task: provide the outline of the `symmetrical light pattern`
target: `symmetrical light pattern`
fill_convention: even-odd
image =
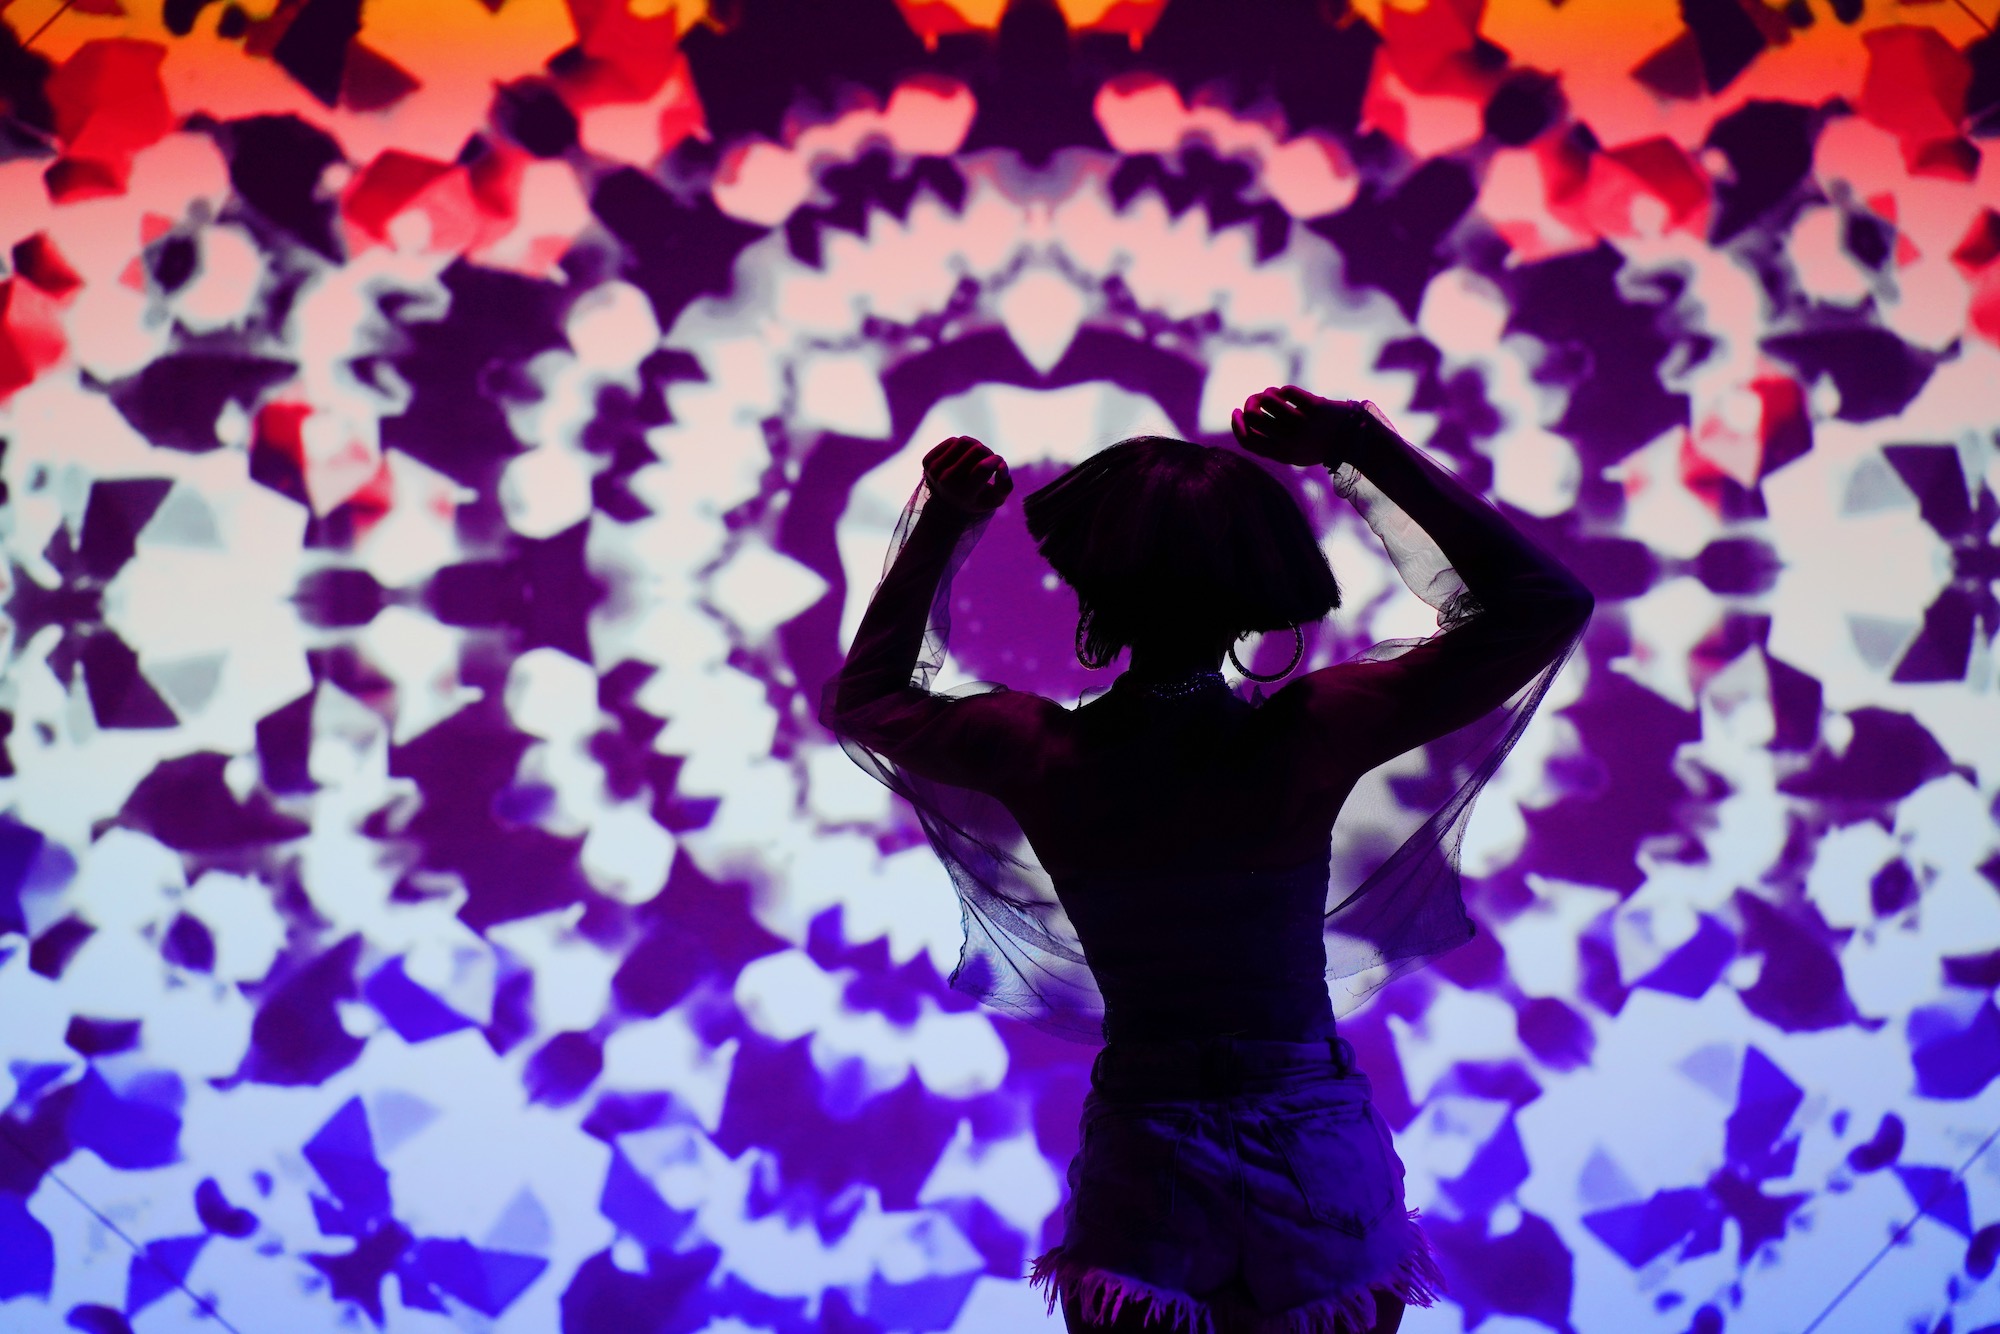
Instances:
[[[2000,627],[2000,47],[1989,0],[735,0],[10,0],[0,20],[0,1326],[8,1330],[1007,1331],[1056,1327],[1021,1275],[1053,1239],[1090,1052],[979,1009],[944,985],[960,944],[954,899],[912,820],[813,721],[929,445],[968,432],[1007,455],[1024,490],[1117,437],[1153,430],[1224,444],[1229,407],[1270,383],[1370,399],[1572,564],[1600,595],[1588,641],[1481,806],[1465,850],[1477,939],[1348,1020],[1453,1290],[1409,1332],[2000,1330],[2000,1008],[2000,709],[1993,640]],[[1103,684],[1070,656],[1074,608],[1007,511],[961,576],[948,679],[995,679],[1069,702]],[[1314,666],[1427,627],[1365,531],[1317,479],[1292,477],[1349,595],[1309,642]],[[1418,754],[1382,776],[1414,808],[1450,787]]]

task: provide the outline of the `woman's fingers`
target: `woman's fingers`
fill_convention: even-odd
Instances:
[[[1254,417],[1249,414],[1255,409],[1237,409],[1232,412],[1231,427],[1240,445],[1250,453],[1266,453],[1270,444],[1269,428],[1277,424],[1268,417]]]
[[[964,458],[954,460],[949,466],[939,471],[936,477],[936,485],[955,494],[962,495],[970,491],[974,478],[972,469]]]
[[[1245,406],[1253,413],[1279,420],[1297,419],[1304,415],[1299,408],[1284,397],[1279,390],[1273,388],[1251,395]]]
[[[1004,459],[972,437],[951,437],[926,454],[925,471],[933,490],[959,505],[977,509],[998,506],[1012,491],[1012,481]]]
[[[1245,450],[1274,461],[1301,466],[1322,462],[1326,453],[1326,401],[1295,386],[1272,387],[1249,396],[1241,409],[1231,414],[1231,428]]]
[[[964,467],[982,457],[998,457],[973,437],[955,436],[942,442],[925,456],[924,473],[936,484],[944,483],[947,478],[957,479]]]
[[[1246,403],[1241,415],[1243,429],[1251,434],[1266,447],[1279,444],[1297,433],[1306,423],[1306,417],[1293,407],[1266,394],[1252,396]]]
[[[996,455],[988,453],[982,456],[969,454],[957,458],[943,474],[947,477],[973,485],[983,484],[1004,467],[1003,461]]]
[[[983,445],[974,438],[966,436],[953,436],[945,439],[931,449],[925,456],[923,462],[926,469],[948,467],[961,454],[968,449],[984,449]]]

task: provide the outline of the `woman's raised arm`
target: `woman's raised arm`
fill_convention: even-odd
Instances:
[[[1055,707],[1039,697],[1004,691],[958,698],[933,694],[914,683],[935,601],[969,534],[1010,494],[1013,485],[1003,460],[971,437],[951,437],[924,458],[929,497],[866,609],[842,668],[824,694],[819,719],[832,732],[919,776],[991,792],[1005,785],[1018,767],[1042,708]]]
[[[1351,467],[1374,491],[1421,529],[1442,555],[1472,601],[1454,606],[1449,629],[1398,656],[1325,669],[1302,678],[1309,713],[1324,719],[1372,765],[1468,724],[1505,701],[1569,648],[1590,616],[1594,596],[1568,569],[1521,533],[1499,511],[1395,432],[1371,405],[1330,401],[1290,386],[1252,397],[1236,421],[1238,439],[1251,451],[1291,463]]]

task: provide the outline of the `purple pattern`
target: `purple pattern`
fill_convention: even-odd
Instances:
[[[1024,1263],[1050,1243],[1089,1056],[952,993],[950,891],[908,814],[869,792],[810,718],[929,441],[964,430],[1012,452],[1024,486],[1116,435],[1156,429],[1221,440],[1209,402],[1287,378],[1370,397],[1571,562],[1601,599],[1580,658],[1488,795],[1467,870],[1479,938],[1345,1022],[1397,1138],[1462,1325],[1705,1334],[1800,1328],[1894,1236],[1824,1330],[1977,1330],[1999,1323],[2000,1192],[1984,1145],[2000,1116],[1993,658],[2000,294],[1991,139],[2000,118],[2000,44],[1946,6],[1682,4],[1682,28],[1606,92],[1584,6],[1549,11],[1567,58],[1508,7],[1429,2],[1423,16],[1483,15],[1461,48],[1369,8],[1171,0],[1139,43],[1018,3],[1001,34],[947,32],[929,49],[897,4],[757,0],[682,35],[662,93],[601,101],[672,40],[586,33],[480,75],[480,111],[440,110],[446,55],[390,51],[375,5],[309,0],[286,19],[169,0],[163,24],[80,5],[25,54],[23,5],[0,37],[0,614],[0,1328],[144,1332],[218,1315],[240,1329],[884,1332],[1036,1328]],[[1016,515],[1001,514],[963,576],[953,671],[1069,699],[1101,683],[1068,659],[1070,602],[1042,582]],[[1406,602],[1369,591],[1308,639],[1315,664],[1409,629]],[[189,105],[188,59],[292,80],[293,103]],[[367,234],[363,184],[395,145],[443,173]],[[1357,591],[1387,574],[1316,482],[1297,491]],[[88,66],[167,57],[166,122],[144,131],[143,76],[90,85]],[[543,168],[467,240],[453,201]],[[1838,95],[1784,62],[1838,47],[1859,76]],[[1389,790],[1414,810],[1450,791],[1451,775],[1415,764]],[[1702,200],[1687,226],[1648,227],[1685,178]],[[684,85],[708,137],[660,138]],[[512,25],[531,5],[486,0],[471,21]]]

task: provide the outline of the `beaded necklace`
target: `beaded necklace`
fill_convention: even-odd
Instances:
[[[1179,681],[1150,686],[1140,685],[1135,687],[1139,693],[1161,700],[1183,697],[1210,686],[1225,686],[1225,679],[1220,671],[1205,671],[1196,673]]]

